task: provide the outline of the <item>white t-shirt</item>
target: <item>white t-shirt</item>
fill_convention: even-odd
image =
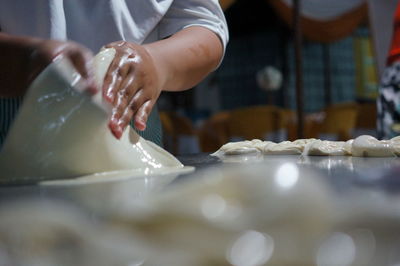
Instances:
[[[219,36],[225,48],[228,38],[227,25],[223,13],[217,0],[0,0],[0,27],[3,32],[16,35],[23,35],[62,40],[72,40],[80,43],[91,49],[95,54],[104,45],[115,41],[124,40],[140,44],[152,42],[169,36],[184,28],[196,25],[208,28]]]

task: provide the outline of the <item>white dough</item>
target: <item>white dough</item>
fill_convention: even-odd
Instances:
[[[211,155],[217,156],[222,155],[243,155],[251,153],[258,153],[260,152],[266,155],[298,155],[302,153],[306,144],[314,141],[316,139],[300,139],[293,142],[285,141],[277,143],[270,141],[262,141],[258,139],[254,139],[250,141],[248,140],[236,142],[230,142],[224,145],[216,152]]]
[[[384,140],[380,141],[371,136],[365,135],[356,138],[355,140],[351,139],[345,142],[343,141],[326,141],[315,139],[299,139],[292,142],[290,141],[284,141],[279,143],[257,140],[228,143],[224,145],[215,153],[212,155],[222,155],[245,154],[261,151],[264,155],[296,155],[301,154],[307,156],[346,156],[369,157],[393,157],[400,156],[400,136],[392,138],[391,140]]]
[[[316,140],[316,139],[311,138],[313,139],[299,139],[292,142],[288,141],[284,141],[279,143],[273,143],[265,147],[264,152],[264,154],[269,155],[297,155],[302,153],[306,145]]]
[[[252,153],[257,153],[261,152],[266,144],[266,143],[262,141],[257,139],[250,140],[252,141],[246,140],[247,141],[230,142],[225,144],[216,152],[211,155],[217,156],[220,155],[240,155]]]
[[[400,156],[400,136],[396,136],[398,137],[395,137],[390,140],[390,144],[392,145],[394,152],[396,156]]]
[[[352,147],[354,140],[355,139],[351,139],[347,141],[346,140],[344,147],[344,148],[347,153],[347,155],[351,156],[352,154]]]
[[[392,142],[388,140],[384,140],[380,141],[375,138],[371,136],[365,135],[357,137],[354,141],[352,145],[352,155],[359,157],[391,157],[396,156],[394,146],[393,148]]]
[[[14,180],[35,180],[69,178],[96,173],[132,169],[139,169],[145,174],[159,172],[166,167],[178,169],[184,167],[175,157],[153,143],[142,138],[128,126],[120,140],[115,139],[108,128],[108,107],[103,104],[100,91],[95,97],[90,97],[81,91],[82,79],[67,59],[63,58],[53,63],[46,68],[31,85],[0,153],[0,163],[1,179]],[[115,49],[104,49],[96,56],[94,61],[97,82],[100,85],[115,53]]]
[[[299,145],[304,149],[306,145],[318,139],[312,138],[308,139],[298,139],[292,142],[295,143],[293,144]]]
[[[276,143],[272,143],[269,145],[265,146],[264,150],[264,154],[269,155],[297,155],[302,153],[302,145],[298,144],[288,141],[282,141],[284,142]]]
[[[340,156],[351,155],[347,147],[346,149],[346,142],[340,141],[328,141],[316,140],[307,144],[304,150],[303,155],[326,156],[332,155],[333,156]]]

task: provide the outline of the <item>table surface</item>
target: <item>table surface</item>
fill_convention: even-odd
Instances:
[[[371,242],[375,247],[374,260],[367,256],[370,263],[357,265],[395,265],[385,263],[393,250],[398,250],[399,233],[400,207],[400,158],[373,158],[339,157],[267,156],[258,155],[234,156],[222,158],[214,157],[207,154],[184,155],[178,158],[184,165],[196,167],[194,173],[180,174],[167,174],[159,176],[141,176],[108,180],[104,182],[90,182],[86,184],[48,185],[0,186],[0,207],[17,206],[22,209],[28,224],[34,218],[51,225],[53,216],[61,217],[65,214],[69,217],[68,209],[63,208],[64,202],[85,214],[85,221],[90,221],[90,228],[118,219],[123,222],[129,221],[133,229],[133,236],[137,238],[135,222],[128,219],[136,217],[133,210],[139,208],[141,200],[167,191],[187,181],[199,180],[212,168],[217,168],[214,174],[221,169],[238,169],[234,167],[255,169],[258,180],[266,181],[260,188],[266,190],[267,194],[254,193],[254,184],[244,189],[246,196],[250,192],[256,194],[252,201],[247,203],[246,217],[251,219],[238,220],[248,222],[242,229],[252,228],[259,220],[261,214],[264,219],[272,214],[267,211],[277,214],[276,210],[287,210],[282,218],[277,218],[285,229],[290,224],[289,231],[299,226],[303,229],[293,235],[300,234],[301,238],[291,240],[300,242],[295,245],[307,250],[315,250],[321,243],[309,236],[309,231],[301,231],[307,228],[322,238],[326,232],[319,227],[314,228],[312,224],[331,226],[333,239],[348,240],[348,234],[363,232],[368,241],[361,244],[361,248]],[[224,247],[210,232],[216,232],[212,222],[207,224],[194,222],[186,226],[197,226],[201,236],[193,237],[193,234],[184,234],[187,248],[195,252],[200,252],[201,248],[214,242],[213,250]],[[304,189],[293,189],[290,197],[275,191],[274,181],[280,168],[298,169],[299,181],[306,181],[309,174],[315,183],[299,182],[297,186]],[[183,193],[181,189],[170,206],[170,211],[176,215],[181,211],[192,217],[193,211],[199,202],[199,194]],[[171,217],[163,214],[164,206],[156,219],[159,223],[166,222],[164,230],[178,232],[174,222],[167,223]],[[330,247],[329,252],[344,257],[347,253],[337,246]],[[324,197],[326,190],[315,184],[322,180],[333,193],[329,193],[329,197]],[[176,241],[169,241],[169,248],[175,252],[174,248],[180,247],[178,236]],[[232,185],[231,180],[227,179],[223,186],[218,187],[219,192]],[[13,222],[17,222],[17,231],[26,225],[20,221],[20,217]],[[278,260],[281,248],[286,252],[290,245],[277,248]],[[239,192],[238,199],[245,205],[244,194]],[[196,192],[209,196],[210,191],[200,189]],[[313,258],[309,256],[302,265],[309,265]],[[266,219],[267,227],[269,233],[273,223]],[[301,252],[299,256],[293,259],[297,262],[302,261]],[[240,180],[249,181],[248,176],[240,176]],[[92,236],[102,236],[97,231],[93,231]],[[29,202],[38,202],[46,205],[33,205]],[[186,205],[186,209],[177,208],[177,205]],[[334,232],[345,229],[346,234]],[[193,220],[180,220],[174,216],[180,223]],[[0,213],[7,218],[10,213]],[[336,213],[336,218],[330,218],[332,213]],[[369,239],[372,231],[375,238]],[[217,236],[226,230],[219,230]],[[163,265],[178,265],[175,263],[169,263]],[[51,217],[47,220],[43,216],[47,215]],[[155,237],[150,232],[148,238]],[[234,171],[225,171],[231,175]],[[221,253],[223,260],[226,253]],[[251,168],[253,165],[263,166]],[[33,228],[39,227],[34,223]],[[257,211],[252,213],[254,207]]]
[[[92,191],[114,190],[113,186],[122,186],[131,187],[134,193],[138,195],[143,195],[149,192],[159,191],[165,187],[185,179],[196,177],[196,173],[210,167],[223,167],[255,163],[277,166],[287,163],[291,163],[296,164],[299,168],[300,177],[305,170],[312,169],[318,177],[327,182],[332,189],[338,193],[347,192],[351,193],[354,188],[359,189],[378,192],[389,196],[400,192],[400,158],[375,158],[332,156],[296,156],[298,155],[274,156],[251,155],[243,156],[228,156],[224,158],[220,158],[205,153],[201,154],[185,155],[177,158],[185,165],[195,167],[194,173],[179,175],[167,175],[162,177],[156,176],[147,176],[113,180],[109,182],[94,182],[82,185],[52,186],[33,185],[13,186],[0,186],[0,198],[1,202],[18,199],[22,197],[59,198],[64,198],[65,194],[71,194],[71,192],[90,189]]]

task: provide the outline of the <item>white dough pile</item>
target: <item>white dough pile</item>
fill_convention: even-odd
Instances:
[[[252,153],[261,153],[265,155],[300,155],[300,154],[308,156],[345,156],[368,157],[395,157],[400,156],[400,137],[396,137],[389,140],[378,140],[372,136],[362,135],[353,140],[353,139],[346,141],[331,141],[315,139],[300,139],[292,142],[290,141],[285,141],[278,143],[267,141],[262,141],[257,139],[249,141],[248,140],[228,143],[224,145],[216,152],[212,154],[213,156],[236,155]]]
[[[21,180],[44,180],[76,177],[96,173],[133,169],[139,170],[145,174],[150,174],[162,171],[164,168],[175,169],[183,168],[182,164],[173,156],[153,143],[142,138],[128,126],[120,140],[115,139],[108,128],[108,108],[102,101],[101,91],[92,98],[82,91],[82,80],[80,76],[68,60],[63,58],[48,66],[31,85],[0,153],[0,180],[16,181]],[[109,65],[114,58],[115,50],[111,48],[102,50],[95,58],[94,66],[97,82],[100,88]]]

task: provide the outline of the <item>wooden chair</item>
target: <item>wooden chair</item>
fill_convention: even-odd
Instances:
[[[356,128],[363,128],[376,129],[377,111],[376,103],[362,103],[364,104],[359,104],[359,111],[356,122]]]
[[[375,135],[377,134],[376,130],[377,118],[377,107],[375,102],[371,102],[373,103],[365,103],[359,104],[359,110],[356,122],[356,126],[355,124],[356,129],[353,137],[363,134]]]
[[[298,139],[298,134],[297,130],[298,126],[297,117],[296,111],[289,109],[281,109],[279,113],[279,127],[285,128],[287,135],[287,140],[293,141]],[[304,117],[304,127],[303,138],[317,138],[321,130],[322,121],[321,120],[321,116],[326,116],[320,112],[316,113],[306,114]]]
[[[213,152],[217,150],[224,144],[229,141],[228,130],[228,121],[230,117],[230,112],[226,111],[227,112],[219,112],[212,116],[204,122],[198,131],[198,136],[200,147],[203,152]]]
[[[274,106],[252,106],[236,109],[231,111],[230,115],[230,119],[228,121],[228,136],[231,138],[237,137],[249,140],[257,138],[258,139],[264,139],[268,133],[274,133],[281,129],[280,124],[279,117],[279,108]]]
[[[197,136],[197,133],[193,126],[191,121],[187,118],[178,114],[178,113],[171,111],[161,111],[160,114],[160,118],[163,129],[163,133],[164,135],[163,140],[165,149],[171,152],[172,154],[177,155],[179,151],[179,138],[182,136]]]
[[[279,124],[278,126],[283,128],[286,130],[287,134],[287,139],[292,141],[297,139],[297,119],[296,112],[290,109],[280,109],[279,114]]]
[[[342,103],[329,106],[324,109],[325,117],[321,125],[320,134],[336,134],[339,140],[345,141],[352,138],[352,132],[356,127],[356,123],[358,115],[359,107],[357,103]]]
[[[217,150],[224,144],[230,141],[234,138],[237,138],[249,140],[257,138],[260,139],[264,139],[268,133],[275,133],[282,129],[285,121],[281,119],[282,117],[279,108],[274,106],[251,106],[218,113],[206,120],[198,132],[199,139],[201,150],[204,152],[212,152]]]

